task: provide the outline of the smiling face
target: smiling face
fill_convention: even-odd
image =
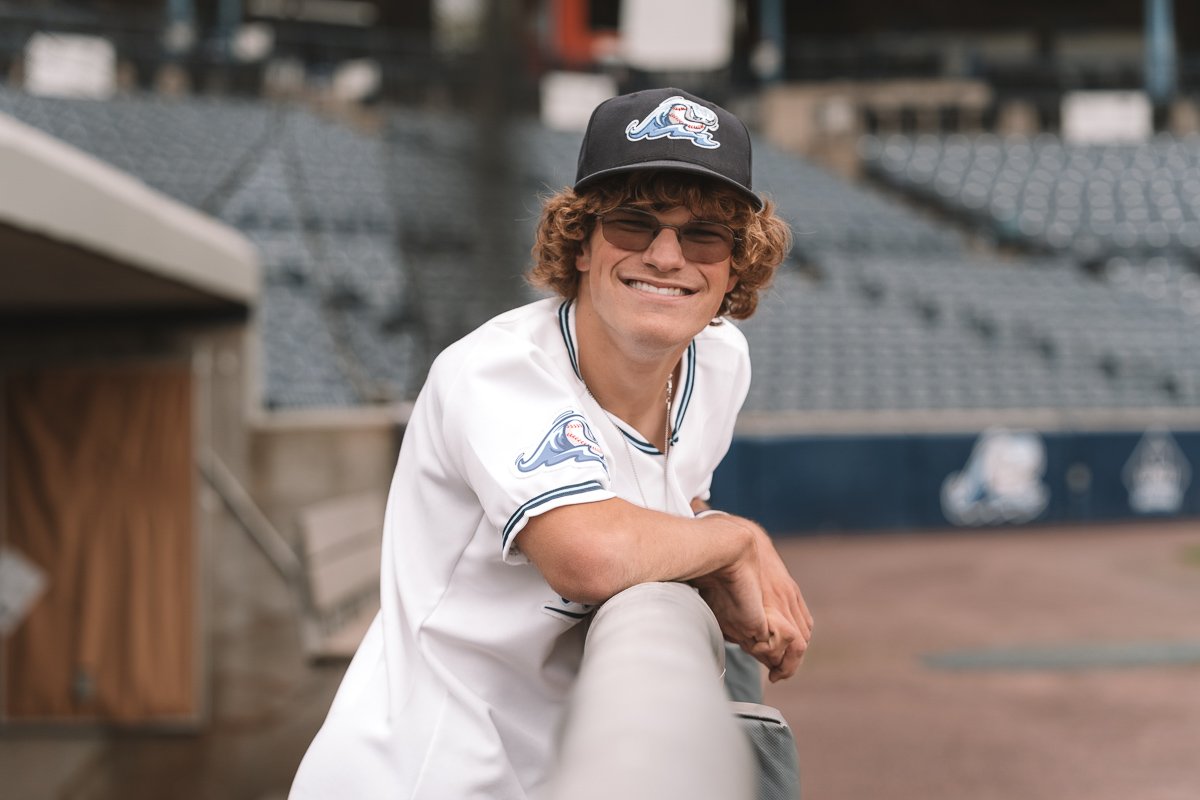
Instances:
[[[702,263],[688,260],[681,251],[677,230],[663,227],[647,248],[639,251],[623,249],[607,241],[598,222],[583,244],[575,266],[581,274],[578,297],[580,319],[594,319],[602,335],[612,344],[622,349],[631,348],[630,355],[673,350],[684,347],[717,316],[724,296],[737,282],[729,257],[714,263]],[[666,210],[651,210],[661,225],[681,226],[693,219],[693,214],[684,206]]]

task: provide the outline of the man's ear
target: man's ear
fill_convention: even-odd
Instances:
[[[586,237],[581,243],[580,251],[576,258],[576,269],[580,272],[586,272],[590,270],[591,237]]]

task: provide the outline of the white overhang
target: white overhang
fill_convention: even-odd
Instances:
[[[145,185],[139,180],[28,125],[0,113],[0,314],[71,313],[178,310],[208,312],[244,311],[253,306],[259,291],[259,258],[253,245],[238,231]]]

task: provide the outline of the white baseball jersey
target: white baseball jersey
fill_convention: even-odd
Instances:
[[[615,496],[680,515],[691,515],[690,499],[707,496],[712,473],[730,445],[735,418],[749,386],[749,362],[745,338],[732,324],[706,327],[686,350],[672,409],[673,436],[664,495],[664,456],[634,429],[607,416],[587,392],[579,371],[572,304],[547,298],[496,317],[443,352],[434,363],[407,427],[390,493],[384,529],[380,611],[350,665],[327,718],[301,764],[291,798],[395,798],[508,800],[529,797],[548,775],[565,700],[578,669],[589,606],[559,597],[520,552],[520,531],[531,517],[567,504],[599,501]]]

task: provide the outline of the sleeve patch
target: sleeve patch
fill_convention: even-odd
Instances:
[[[584,417],[576,411],[568,411],[561,414],[554,420],[538,445],[528,455],[523,451],[514,462],[519,473],[528,474],[542,467],[549,467],[568,462],[598,462],[608,472],[605,455]]]

